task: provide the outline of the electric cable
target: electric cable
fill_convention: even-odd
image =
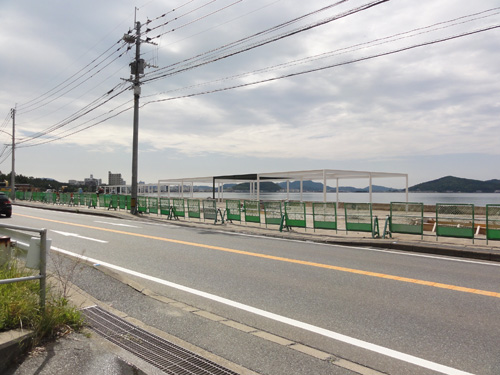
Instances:
[[[143,107],[150,104],[197,96],[213,93],[231,90],[233,89],[251,86],[297,76],[315,72],[322,70],[329,69],[369,60],[421,47],[439,43],[475,34],[500,28],[500,25],[493,25],[485,28],[464,33],[428,42],[424,42],[410,46],[404,47],[390,51],[384,52],[347,61],[302,71],[256,81],[248,83],[244,83],[227,87],[180,96],[169,98],[150,101],[142,104],[141,107]]]

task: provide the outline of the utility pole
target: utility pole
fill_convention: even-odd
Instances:
[[[131,213],[135,215],[138,213],[137,201],[138,193],[138,139],[139,123],[139,102],[141,90],[140,83],[141,62],[140,55],[140,46],[141,42],[140,37],[140,30],[141,26],[140,22],[136,22],[136,36],[135,40],[136,50],[135,63],[131,65],[135,68],[134,75],[135,75],[133,83],[134,103],[133,130],[132,157],[132,171],[131,194]]]
[[[11,109],[12,123],[12,162],[11,181],[11,198],[14,202],[15,198],[15,119],[16,109],[14,108],[15,109]]]
[[[135,37],[129,34],[125,34],[122,39],[129,44],[135,44],[136,50],[135,57],[135,61],[130,64],[131,70],[131,74],[135,76],[128,81],[133,83],[134,104],[133,127],[132,156],[132,171],[131,194],[131,213],[135,215],[138,211],[138,148],[139,124],[139,103],[141,91],[141,86],[140,78],[141,74],[144,74],[145,61],[140,56],[140,51],[141,41],[140,37],[141,23],[137,21],[135,24],[135,28],[136,32]],[[155,44],[146,40],[145,43]]]

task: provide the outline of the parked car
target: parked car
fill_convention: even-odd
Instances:
[[[11,217],[12,213],[12,206],[11,201],[8,196],[1,192],[0,197],[0,215],[4,215],[7,217]]]

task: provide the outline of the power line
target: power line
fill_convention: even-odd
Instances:
[[[166,67],[149,74],[149,78],[143,80],[144,83],[164,78],[217,61],[251,50],[256,48],[297,34],[328,23],[348,16],[360,12],[389,1],[390,0],[380,0],[371,2],[345,12],[327,18],[316,22],[263,40],[257,41],[252,44],[241,47],[241,49],[235,51],[231,51],[232,47],[242,44],[246,41],[271,32],[272,31],[283,28],[287,25],[294,23],[298,20],[345,2],[349,0],[344,0],[320,9],[289,21],[229,44],[198,55],[194,57]],[[170,68],[170,72],[158,74],[159,71],[168,69]],[[172,68],[182,63],[187,63],[181,66],[176,70]],[[214,52],[224,51],[228,52],[216,55]],[[201,57],[208,55],[205,59]]]
[[[170,98],[154,100],[145,103],[140,107],[143,107],[149,104],[169,101],[173,100],[198,96],[241,88],[274,81],[282,79],[289,78],[306,74],[347,65],[355,63],[369,60],[402,52],[409,50],[443,42],[492,30],[500,28],[500,25],[493,25],[485,28],[464,33],[427,42],[420,43],[410,46],[404,47],[390,51],[350,60],[345,62],[337,63],[325,66],[279,76],[260,80],[248,83],[239,84],[218,89],[210,90]]]
[[[120,95],[124,92],[130,89],[127,87],[105,100],[104,100],[99,103],[93,104],[104,97],[109,95],[114,89],[105,94],[100,98],[96,100],[89,105],[80,110],[80,113],[68,117],[64,120],[57,124],[49,128],[44,131],[37,133],[31,136],[17,142],[19,144],[27,143],[43,136],[45,136],[55,131],[72,123],[86,115],[92,112]],[[76,126],[82,126],[81,124]],[[124,84],[120,84],[119,86]]]
[[[55,101],[80,86],[88,80],[94,77],[119,58],[122,57],[125,52],[117,56],[102,68],[98,70],[83,81],[86,76],[96,69],[108,59],[127,45],[123,42],[121,46],[103,60],[97,63],[79,76],[76,76],[88,67],[105,53],[102,54],[63,82],[39,97],[37,101],[32,101],[33,103],[29,105],[26,104],[19,106],[23,108],[20,112],[20,114],[24,114],[31,112]],[[53,95],[60,93],[60,95],[50,99]],[[76,86],[70,87],[79,81],[81,81]],[[66,88],[70,88],[64,92]]]

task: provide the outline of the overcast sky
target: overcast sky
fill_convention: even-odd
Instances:
[[[500,178],[500,3],[496,0],[389,0],[365,9],[359,8],[374,1],[339,1],[311,0],[206,0],[146,1],[136,0],[76,1],[0,0],[0,131],[0,169],[4,174],[11,171],[11,108],[16,107],[16,174],[53,178],[63,182],[93,176],[107,182],[108,171],[121,174],[128,184],[131,180],[132,159],[133,93],[130,89],[130,63],[135,57],[135,45],[129,51],[122,39],[125,32],[135,36],[134,17],[141,23],[142,39],[150,38],[155,44],[141,43],[141,54],[147,65],[141,88],[138,180],[150,183],[160,179],[230,174],[317,169],[336,169],[408,173],[410,185],[449,175],[482,180]],[[400,187],[397,182],[375,181],[376,184]]]

